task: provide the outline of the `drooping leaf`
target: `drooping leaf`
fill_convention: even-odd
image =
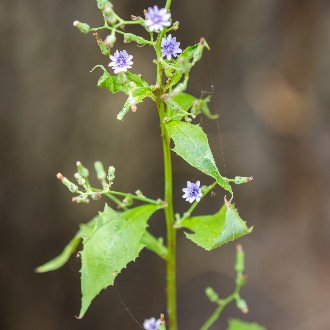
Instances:
[[[60,255],[56,257],[48,262],[36,268],[36,272],[41,273],[52,271],[56,270],[60,268],[68,261],[71,256],[76,250],[80,242],[81,238],[80,234],[78,233],[65,247]]]
[[[168,117],[172,117],[175,116],[175,120],[181,120],[185,116],[183,112],[180,115],[180,110],[187,111],[191,108],[191,114],[196,115],[196,116],[202,113],[207,117],[211,119],[215,119],[219,116],[211,113],[209,109],[208,104],[210,101],[210,97],[202,98],[197,98],[185,92],[181,92],[176,95],[172,98],[166,101],[168,110]],[[172,105],[173,101],[176,106]]]
[[[145,98],[150,96],[152,95],[152,91],[150,89],[142,87],[136,87],[138,88],[131,89],[129,93],[129,96],[124,105],[122,110],[118,113],[117,118],[119,120],[123,120],[127,113],[132,110],[132,107],[134,107],[138,104],[142,102]]]
[[[94,230],[89,229],[84,231],[85,235],[83,239],[83,249],[80,254],[82,262],[81,275],[82,297],[82,304],[79,318],[83,317],[94,298],[99,294],[101,290],[113,284],[116,276],[125,268],[128,263],[135,260],[144,246],[140,241],[146,230],[148,218],[159,208],[155,205],[144,205],[127,211],[125,218],[106,205],[104,212],[101,213],[99,221],[94,221]]]
[[[266,330],[266,328],[256,323],[250,323],[241,321],[236,319],[231,319],[233,320],[229,320],[229,326],[227,330]]]
[[[177,153],[181,157],[192,166],[215,179],[219,185],[232,194],[232,188],[226,179],[222,177],[215,163],[208,141],[207,137],[200,126],[191,124],[186,122],[173,121],[166,124],[170,138],[172,138],[175,144],[173,151]]]
[[[217,213],[212,215],[198,216],[184,219],[179,225],[183,227],[192,230],[194,233],[186,233],[186,237],[196,244],[209,251],[236,239],[237,239],[251,232],[253,228],[248,228],[245,222],[240,217],[237,211],[232,204],[229,207],[225,204]]]

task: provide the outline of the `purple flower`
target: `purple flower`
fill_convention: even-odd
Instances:
[[[157,320],[154,318],[149,318],[151,319],[146,319],[143,324],[144,329],[147,330],[158,330],[160,326],[161,322],[159,319]]]
[[[167,8],[161,8],[160,10],[156,4],[153,8],[149,7],[147,12],[145,14],[145,24],[147,28],[150,32],[158,32],[162,31],[164,27],[169,26],[171,25],[170,18],[171,18],[171,14],[167,12]]]
[[[126,50],[120,51],[116,50],[113,56],[110,56],[111,61],[109,65],[113,69],[115,74],[119,73],[120,72],[126,72],[127,70],[128,69],[132,67],[133,61],[132,63],[133,56],[128,54]]]
[[[202,196],[202,192],[200,186],[200,181],[195,182],[197,183],[192,183],[189,181],[187,181],[187,187],[182,189],[182,190],[184,193],[184,195],[182,197],[186,199],[189,203],[193,203],[195,201],[199,202]]]
[[[177,54],[182,53],[182,50],[179,48],[180,44],[181,43],[176,41],[176,37],[172,37],[172,36],[170,33],[168,36],[163,38],[161,42],[162,56],[164,57],[166,56],[168,60],[171,60],[173,55],[173,57],[177,57]]]

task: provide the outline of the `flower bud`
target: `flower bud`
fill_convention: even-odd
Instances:
[[[58,172],[57,177],[63,184],[64,185],[71,191],[69,192],[75,193],[79,190],[78,186],[73,183],[65,177],[60,173],[59,174]]]
[[[108,170],[108,173],[107,178],[109,182],[109,183],[113,183],[112,182],[115,178],[115,167],[111,166],[110,166]]]
[[[93,200],[97,200],[101,199],[101,195],[102,197],[101,193],[97,192],[94,192],[91,196],[91,197]]]
[[[80,31],[81,32],[86,34],[90,32],[91,28],[90,27],[87,23],[83,23],[77,20],[73,22],[73,26],[79,29]]]
[[[252,181],[253,181],[253,177],[252,176],[250,177],[244,177],[236,176],[234,179],[234,183],[238,185],[241,184],[248,183]]]
[[[136,42],[137,44],[141,45],[145,45],[150,42],[145,39],[144,38],[131,33],[125,33],[124,36],[124,43]]]
[[[243,299],[240,298],[236,300],[236,302],[237,308],[238,308],[245,314],[247,314],[249,310],[248,311],[248,307],[246,301]]]
[[[72,200],[73,203],[82,204],[88,204],[90,202],[88,198],[86,197],[88,196],[75,196],[77,197],[73,197]]]
[[[205,290],[205,293],[208,298],[211,302],[216,303],[219,301],[219,297],[217,293],[215,292],[213,288],[209,287],[208,286]]]
[[[113,9],[113,5],[109,2],[105,5],[104,10],[104,16],[108,23],[109,22],[111,24],[115,24],[117,22],[118,18]]]
[[[98,180],[102,181],[106,179],[106,173],[104,169],[104,167],[102,163],[103,162],[97,161],[94,164],[95,169],[97,176]]]
[[[117,39],[116,40],[116,36],[115,33],[112,33],[106,37],[104,41],[104,44],[108,47],[112,48],[114,45]]]
[[[83,178],[87,178],[89,175],[89,170],[83,166],[81,162],[79,161],[76,162],[77,170],[77,171]]]
[[[109,0],[99,0],[95,1],[97,2],[97,7],[101,10],[102,10],[108,5],[112,5]]]
[[[79,173],[75,173],[74,176],[77,181],[79,185],[84,186],[86,182],[86,181]]]

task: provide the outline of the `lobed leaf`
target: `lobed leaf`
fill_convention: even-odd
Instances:
[[[199,246],[209,251],[241,237],[251,232],[253,228],[248,228],[245,222],[240,217],[233,205],[228,206],[225,204],[216,214],[212,215],[198,216],[184,219],[179,225],[183,227],[192,230],[194,233],[186,233],[186,237]]]
[[[220,186],[232,194],[232,189],[226,178],[222,177],[215,163],[208,141],[207,137],[200,126],[185,122],[173,121],[166,125],[170,138],[174,140],[175,146],[172,150],[175,152],[192,166],[204,173],[214,178]]]
[[[125,218],[106,205],[104,212],[100,213],[99,217],[93,221],[93,226],[88,226],[88,230],[84,229],[83,245],[83,249],[80,254],[82,262],[81,275],[82,303],[79,318],[83,317],[92,301],[100,292],[100,291],[113,284],[116,277],[126,266],[130,262],[135,260],[144,246],[140,241],[146,230],[148,218],[158,209],[158,206],[148,204],[130,210],[125,213]]]
[[[229,320],[229,326],[227,330],[266,330],[266,328],[257,324],[258,323],[249,323],[241,321],[236,319],[231,319],[233,320]]]

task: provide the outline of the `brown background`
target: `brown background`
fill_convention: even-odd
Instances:
[[[114,95],[95,86],[99,73],[88,73],[94,65],[109,63],[98,51],[92,36],[84,36],[71,27],[75,18],[97,26],[102,20],[93,0],[16,1],[2,0],[0,4],[1,70],[0,146],[1,150],[0,212],[1,218],[0,265],[1,296],[0,301],[0,327],[5,330],[112,329],[139,329],[120,302],[119,295],[138,321],[164,311],[164,265],[151,253],[144,251],[137,263],[130,264],[117,280],[115,288],[110,288],[97,298],[83,320],[75,320],[80,305],[79,260],[75,258],[58,272],[41,275],[33,274],[33,268],[56,255],[75,232],[79,223],[90,220],[102,206],[102,201],[86,206],[71,205],[71,195],[54,179],[58,170],[69,176],[73,175],[75,161],[79,159],[90,167],[97,158],[117,168],[116,190],[135,191],[138,187],[146,194],[156,198],[162,195],[162,157],[156,110],[149,101],[142,105],[136,114],[130,114],[124,122],[118,122],[115,117],[124,100],[124,96]],[[197,42],[201,36],[205,36],[213,49],[194,70],[189,91],[198,95],[203,91],[212,92],[212,110],[220,114],[219,123],[202,118],[201,124],[208,133],[215,157],[226,176],[253,175],[256,183],[235,188],[236,202],[242,217],[256,227],[251,235],[241,240],[247,253],[247,269],[250,280],[243,292],[252,312],[246,317],[233,307],[228,309],[224,316],[256,320],[273,330],[329,330],[330,276],[329,248],[330,224],[329,186],[330,182],[330,111],[330,56],[330,2],[325,0],[174,0],[172,18],[180,20],[181,28],[176,34],[184,47]],[[203,295],[204,286],[211,285],[224,295],[233,288],[234,243],[208,254],[185,239],[181,232],[178,244],[178,297],[181,330],[196,330],[214,308]],[[174,156],[174,180],[177,210],[183,210],[187,206],[181,198],[181,189],[187,180],[210,181]],[[143,74],[150,82],[154,81],[153,55],[149,48],[137,48],[131,44],[124,47],[134,55],[134,72]],[[139,15],[144,8],[155,3],[162,5],[164,1],[127,1],[113,1],[121,16]],[[199,213],[216,211],[224,196],[220,190],[216,197],[202,204]],[[152,231],[161,236],[165,230],[160,215],[151,222]],[[225,329],[225,323],[220,322],[212,329]]]

